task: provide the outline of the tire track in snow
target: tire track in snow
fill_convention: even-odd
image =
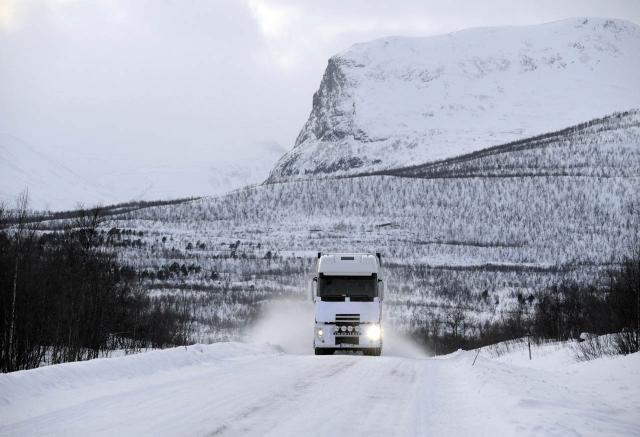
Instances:
[[[244,409],[227,420],[207,436],[216,436],[255,433],[259,435],[264,435],[263,431],[259,431],[255,428],[265,428],[265,424],[271,423],[276,416],[281,419],[282,415],[274,414],[281,410],[285,410],[297,401],[301,397],[315,386],[355,365],[356,361],[338,361],[328,368],[317,372],[316,366],[311,366],[302,374],[297,374],[291,386],[284,386],[278,392],[254,401]],[[268,421],[269,416],[273,419]],[[251,422],[255,426],[250,426]]]

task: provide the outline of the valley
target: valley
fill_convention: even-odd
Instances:
[[[199,341],[238,339],[249,322],[258,316],[262,305],[274,299],[306,300],[306,286],[314,271],[316,252],[382,251],[389,292],[385,313],[389,322],[405,333],[448,333],[463,337],[475,337],[486,323],[498,322],[515,313],[526,315],[533,309],[541,292],[560,282],[588,283],[606,281],[608,270],[617,266],[640,226],[640,119],[636,110],[596,120],[564,131],[431,164],[345,178],[315,178],[249,187],[225,195],[111,214],[101,227],[106,243],[117,249],[122,262],[134,268],[148,292],[172,305],[188,305],[194,318],[193,335]],[[52,221],[47,226],[60,226],[60,222]]]

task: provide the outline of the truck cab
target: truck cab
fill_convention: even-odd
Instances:
[[[314,350],[316,355],[332,354],[337,350],[361,351],[366,355],[381,355],[383,336],[381,323],[382,309],[382,302],[384,298],[384,284],[381,274],[381,254],[357,253],[348,253],[326,254],[318,253],[317,275],[311,281],[309,293],[315,307]]]

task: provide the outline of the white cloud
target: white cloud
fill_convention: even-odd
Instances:
[[[262,0],[250,0],[248,4],[252,13],[257,21],[263,34],[269,38],[277,38],[283,36],[293,20],[296,18],[296,9],[292,6],[286,6],[275,4]]]
[[[20,29],[20,16],[19,5],[17,1],[13,0],[2,0],[0,3],[0,32],[14,32]]]

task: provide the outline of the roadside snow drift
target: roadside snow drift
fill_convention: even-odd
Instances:
[[[545,353],[545,365],[538,368],[521,359],[515,353],[494,359],[484,349],[473,367],[474,352],[460,352],[437,358],[412,358],[389,356],[377,358],[352,355],[320,356],[285,354],[274,346],[234,343],[221,343],[212,345],[197,345],[124,357],[58,365],[34,370],[0,375],[0,435],[64,435],[173,436],[256,435],[291,436],[310,435],[391,436],[430,435],[434,436],[509,435],[640,435],[640,354],[569,364],[570,349],[561,345]]]

